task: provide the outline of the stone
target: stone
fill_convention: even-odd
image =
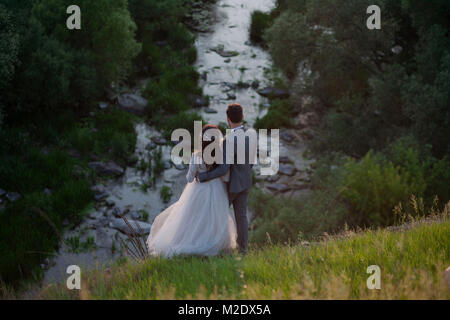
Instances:
[[[285,175],[289,176],[293,176],[295,174],[296,170],[296,169],[293,165],[287,164],[281,164],[279,167],[279,173]]]
[[[229,51],[224,49],[223,45],[219,45],[219,46],[210,49],[210,50],[216,53],[225,58],[229,58],[234,57],[239,55],[239,53],[235,51]]]
[[[6,198],[11,202],[14,202],[20,199],[21,197],[21,195],[19,193],[15,192],[9,192],[6,194]]]
[[[235,100],[236,99],[236,95],[233,93],[227,93],[227,99],[230,100]]]
[[[111,212],[115,217],[120,218],[122,214],[122,213],[119,207],[114,207]]]
[[[111,207],[115,206],[116,202],[111,199],[107,199],[106,201],[106,205],[109,207]]]
[[[167,170],[171,168],[171,166],[172,166],[170,161],[166,160],[164,160],[164,169]]]
[[[251,87],[256,90],[259,86],[260,84],[259,80],[254,80],[253,82],[252,80]]]
[[[96,185],[92,187],[91,186],[91,190],[94,194],[95,195],[105,193],[106,191],[105,187],[102,185]]]
[[[107,198],[108,197],[108,193],[105,192],[105,193],[94,195],[95,202],[96,201],[101,201]]]
[[[152,137],[151,140],[157,145],[165,145],[167,144],[167,140],[165,138],[161,137]]]
[[[230,60],[232,59],[228,58],[224,60],[225,63],[229,63],[232,61]]]
[[[280,156],[279,158],[279,162],[284,164],[293,162],[289,159],[289,157],[287,156]]]
[[[298,190],[313,189],[313,185],[308,183],[303,183],[298,181],[296,182],[292,185],[292,189]]]
[[[237,89],[237,84],[230,82],[222,82],[221,84],[229,90],[233,90]]]
[[[295,138],[294,136],[287,132],[281,132],[280,134],[280,138],[285,141],[289,143],[290,142],[292,142]]]
[[[268,182],[273,183],[279,180],[280,176],[276,175],[272,175],[268,177],[267,180]]]
[[[256,92],[262,96],[274,99],[284,99],[289,98],[290,94],[289,90],[280,88],[271,87],[267,87],[256,91]]]
[[[108,107],[108,103],[104,102],[100,102],[99,104],[99,108],[102,110],[104,110]]]
[[[174,164],[174,167],[178,170],[184,170],[186,168],[184,164],[182,163],[180,164]]]
[[[151,228],[151,224],[134,220],[128,220],[128,221],[136,233],[140,235],[145,235],[150,233]],[[109,224],[110,228],[113,228],[123,233],[128,234],[131,232],[128,225],[127,225],[123,219],[113,219]]]
[[[5,195],[7,192],[3,189],[0,188],[0,197]]]
[[[190,98],[191,102],[192,103],[194,108],[197,108],[206,107],[209,105],[209,101],[206,97],[200,96],[191,95],[189,98]]]
[[[136,94],[126,93],[121,95],[118,98],[118,103],[119,107],[128,112],[138,115],[143,115],[145,114],[145,110],[148,104],[148,101],[144,98]]]
[[[111,160],[107,163],[96,161],[94,162],[89,162],[88,165],[97,173],[104,176],[119,176],[123,174],[124,173],[124,169]]]
[[[145,149],[149,151],[154,149],[158,146],[152,141],[148,143],[145,147]]]
[[[204,111],[205,113],[212,114],[218,113],[218,111],[214,109],[210,108],[206,108]]]
[[[266,187],[270,190],[280,192],[285,192],[290,190],[291,188],[289,187],[285,184],[277,183],[273,183],[275,184],[268,184]]]
[[[45,196],[46,194],[47,196],[52,194],[52,192],[49,188],[45,188],[43,192]]]
[[[141,219],[141,215],[138,211],[134,210],[135,211],[131,211],[130,214],[129,214],[132,219],[137,220]]]

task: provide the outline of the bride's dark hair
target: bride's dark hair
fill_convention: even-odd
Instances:
[[[215,162],[212,164],[206,164],[206,163],[203,156],[203,150],[209,145],[214,142],[216,137],[214,136],[211,137],[211,140],[205,140],[204,137],[205,132],[209,130],[210,129],[215,129],[220,131],[219,127],[215,125],[211,124],[207,124],[203,126],[202,131],[202,154],[203,164],[204,162],[206,166],[208,170],[209,170],[213,169],[217,167],[217,163]],[[211,152],[211,156],[214,157],[215,157],[215,150],[214,150]]]

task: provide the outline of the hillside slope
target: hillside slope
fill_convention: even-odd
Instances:
[[[444,271],[450,264],[450,220],[445,220],[440,222],[420,223],[405,231],[382,230],[362,232],[303,246],[269,246],[259,250],[252,250],[246,257],[232,256],[209,258],[186,257],[171,260],[159,259],[151,259],[138,265],[127,262],[120,263],[110,269],[94,271],[83,277],[81,291],[68,291],[63,285],[53,285],[43,289],[33,298],[48,299],[166,299],[180,298],[245,299],[449,299],[450,295],[444,275]],[[369,265],[378,265],[381,270],[381,290],[367,290],[366,281],[369,276],[366,272]]]

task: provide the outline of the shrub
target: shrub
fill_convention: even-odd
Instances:
[[[293,114],[292,107],[288,100],[274,100],[271,104],[267,114],[263,117],[256,120],[254,126],[257,129],[274,129],[291,127]]]
[[[282,198],[265,194],[259,190],[255,190],[251,195],[249,204],[253,211],[256,217],[252,227],[251,237],[251,241],[256,244],[263,244],[270,240],[275,243],[294,242],[304,239],[312,239],[326,232],[332,232],[337,230],[342,224],[346,211],[344,206],[335,200],[335,195],[328,192],[315,192],[312,196],[305,199]]]
[[[161,198],[164,203],[168,203],[170,200],[172,196],[172,190],[167,186],[163,186],[160,191],[160,196]]]
[[[395,205],[408,199],[410,195],[416,192],[408,181],[407,175],[401,173],[400,169],[392,164],[392,162],[382,160],[370,151],[365,157],[358,162],[353,159],[349,159],[343,168],[344,172],[344,185],[345,189],[342,194],[342,199],[348,203],[349,207],[349,220],[352,224],[362,226],[383,226],[391,224],[395,222],[394,216],[392,211]]]
[[[250,34],[250,38],[253,42],[261,44],[264,44],[265,41],[264,38],[265,31],[272,25],[273,21],[273,19],[270,13],[266,13],[259,11],[254,11],[251,16]]]

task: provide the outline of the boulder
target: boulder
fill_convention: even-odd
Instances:
[[[3,189],[0,188],[0,197],[5,195],[7,192]]]
[[[21,195],[19,193],[15,192],[9,192],[6,194],[6,198],[11,202],[14,202],[20,199],[21,197]]]
[[[279,167],[279,173],[285,175],[289,176],[293,176],[295,174],[296,170],[296,169],[293,165],[287,164],[281,164]]]
[[[120,95],[118,98],[118,103],[119,107],[128,112],[133,113],[139,115],[143,115],[148,104],[148,101],[144,98],[136,94],[127,93]]]
[[[284,99],[289,98],[290,94],[289,90],[280,88],[271,87],[267,87],[256,91],[258,94],[262,96],[274,99]]]
[[[128,220],[128,221],[138,235],[145,235],[150,233],[151,225],[151,224],[135,220]],[[123,233],[128,234],[131,232],[128,226],[123,219],[113,219],[109,224],[110,228],[113,228]]]
[[[108,103],[104,102],[100,102],[99,104],[99,108],[102,110],[104,110],[108,107]]]
[[[268,177],[267,180],[268,182],[273,183],[279,180],[280,177],[277,175],[272,175]]]
[[[141,219],[141,215],[138,211],[134,210],[135,211],[131,211],[129,214],[132,219],[137,220]]]
[[[234,57],[239,55],[239,53],[235,51],[231,51],[225,50],[223,46],[221,45],[218,46],[210,49],[210,50],[217,53],[218,54],[223,57],[226,58]]]
[[[299,181],[297,181],[292,185],[292,189],[298,190],[313,189],[313,185],[308,183],[303,183]]]
[[[148,143],[145,147],[145,149],[149,151],[154,149],[158,146],[152,141]]]
[[[200,96],[190,96],[190,99],[193,106],[195,108],[207,107],[209,105],[209,101],[206,97]]]
[[[114,207],[111,212],[115,217],[120,218],[122,214],[122,212],[120,208],[118,207]]]
[[[266,187],[270,190],[280,192],[286,192],[292,189],[285,184],[277,183],[273,183],[275,184],[268,184]]]
[[[115,206],[115,201],[114,201],[111,199],[107,199],[106,201],[106,205],[109,207],[111,207]]]
[[[104,176],[119,176],[123,174],[124,173],[124,169],[112,161],[107,162],[109,163],[99,162],[92,162],[88,163],[89,167],[90,167],[97,173]]]
[[[157,145],[165,145],[167,144],[167,140],[165,138],[161,137],[152,137],[151,140]]]
[[[184,164],[182,163],[180,164],[174,164],[174,167],[178,170],[184,170],[186,168]]]
[[[205,108],[204,111],[205,113],[212,114],[218,113],[218,111],[214,109],[210,108]]]
[[[170,161],[169,160],[165,160],[164,163],[164,169],[167,170],[171,168],[171,166],[172,166]]]
[[[289,158],[288,156],[280,156],[279,159],[279,163],[287,164],[288,163],[292,163],[292,162]]]
[[[235,100],[236,99],[236,95],[233,93],[228,93],[227,95],[227,99],[230,100]]]

